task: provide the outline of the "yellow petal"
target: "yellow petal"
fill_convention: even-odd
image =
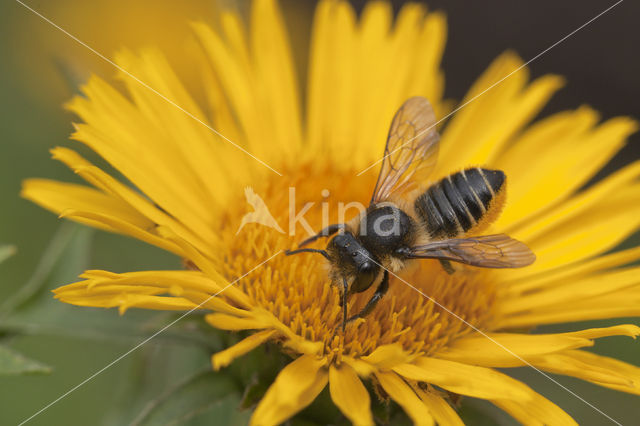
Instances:
[[[136,55],[125,49],[117,53],[115,60],[123,69],[132,70],[138,78],[154,90],[150,90],[125,73],[120,73],[120,78],[127,87],[135,104],[145,119],[149,121],[160,135],[161,139],[156,140],[156,149],[164,149],[176,154],[174,161],[183,163],[189,170],[178,172],[186,174],[201,186],[198,190],[202,196],[201,204],[222,206],[228,200],[230,185],[219,185],[227,180],[226,167],[218,162],[220,158],[215,148],[229,142],[223,140],[207,127],[206,117],[191,96],[185,89],[162,53],[157,49],[146,48]]]
[[[221,134],[240,146],[247,146],[246,136],[241,130],[234,114],[230,103],[217,71],[212,65],[205,48],[201,45],[201,49],[193,50],[199,63],[194,65],[200,68],[204,90],[204,94],[207,98],[209,106],[206,111],[212,118],[213,127]],[[238,64],[246,74],[250,69],[250,63],[248,47],[246,37],[245,25],[241,17],[233,11],[221,11],[220,18],[221,29],[224,35],[225,45],[230,46],[230,50],[235,53]],[[228,158],[231,164],[244,164],[246,159],[250,162],[255,161],[234,147],[235,151],[224,150],[225,155],[229,154]],[[244,177],[249,176],[248,170],[239,170],[240,181],[245,182]],[[231,144],[221,146],[231,148]],[[192,24],[192,31],[194,26],[199,24]]]
[[[329,371],[329,378],[330,394],[334,403],[349,420],[355,425],[372,425],[374,424],[370,407],[370,397],[368,392],[358,377],[356,373],[350,366],[343,363],[339,368],[331,364]]]
[[[150,231],[157,231],[155,223],[145,229],[122,220],[120,216],[114,216],[101,212],[92,212],[69,209],[61,212],[60,217],[67,218],[94,226],[97,224],[102,224],[104,228],[133,237],[159,247],[176,254],[182,257],[186,257],[184,252],[177,246],[170,241],[159,237]]]
[[[238,118],[241,124],[246,125],[252,115],[254,110],[251,106],[251,88],[252,86],[249,68],[245,65],[246,58],[242,58],[244,55],[240,52],[240,58],[235,56],[236,51],[231,50],[221,37],[209,26],[200,22],[192,24],[193,29],[205,51],[217,78],[220,79],[221,87],[225,89],[225,93],[228,97],[233,110],[244,115]]]
[[[44,179],[28,179],[23,182],[21,196],[32,201],[45,208],[58,214],[67,210],[93,211],[120,218],[142,229],[152,228],[155,224],[147,219],[121,200],[89,187],[82,185],[65,183]],[[113,228],[105,224],[101,224],[100,228],[111,231],[116,232]]]
[[[565,359],[567,364],[572,365],[573,367],[559,374],[565,374],[580,378],[589,381],[598,385],[629,393],[640,395],[640,367],[612,358],[584,351],[574,350],[561,354],[555,355],[546,360],[546,365],[542,368],[549,368],[554,365],[559,366],[562,361],[561,358]]]
[[[546,101],[562,84],[562,79],[555,76],[542,77],[527,88],[528,72],[520,58],[512,52],[506,52],[497,58],[474,84],[461,104],[462,108],[452,118],[442,135],[441,157],[436,176],[445,175],[455,170],[477,164],[487,164],[499,153],[510,138],[525,125],[536,114]],[[494,119],[501,116],[500,120]]]
[[[238,123],[234,115],[229,101],[226,96],[225,91],[216,72],[209,61],[206,52],[203,50],[197,57],[200,63],[199,66],[202,77],[202,82],[204,89],[204,94],[207,98],[208,104],[208,112],[211,117],[212,126],[221,134],[238,145],[243,146],[247,146],[246,135],[242,132]],[[236,155],[228,150],[224,152],[229,155],[229,161],[235,164],[245,164],[244,160],[253,161],[253,159],[247,158],[246,154],[237,149]],[[221,18],[223,27],[227,25],[228,20],[224,14]],[[240,176],[248,176],[251,172],[248,170],[240,172]],[[249,68],[248,59],[243,58],[243,62],[247,61],[245,68]],[[236,16],[233,20],[237,21],[240,19]]]
[[[247,69],[250,68],[250,57],[243,20],[237,13],[227,10],[223,10],[220,17],[221,24],[227,43],[232,46],[231,50],[237,52],[240,61],[245,64]]]
[[[583,362],[579,358],[581,353],[587,353],[580,351],[568,351],[560,353],[545,355],[533,360],[532,364],[537,368],[551,373],[571,376],[596,383],[603,386],[623,388],[628,392],[635,393],[639,393],[640,389],[631,378],[627,378],[622,372],[601,367],[595,364]]]
[[[602,319],[608,319],[640,316],[640,296],[637,292],[632,294],[628,290],[623,292],[577,302],[571,304],[571,309],[566,309],[566,305],[553,306],[549,309],[541,309],[531,312],[527,312],[501,318],[495,325],[500,328],[511,328],[534,327],[539,325]]]
[[[405,363],[410,360],[410,355],[405,352],[400,345],[394,344],[389,344],[387,345],[379,346],[370,354],[361,358],[364,361],[381,369],[389,369],[399,364]]]
[[[493,403],[507,412],[524,425],[538,425],[561,426],[578,425],[569,415],[556,405],[547,399],[532,390],[530,392],[530,399],[526,401],[504,400],[494,400]]]
[[[411,364],[404,364],[394,367],[393,371],[409,379],[434,384],[452,392],[484,399],[511,399],[525,400],[529,398],[530,390],[527,386],[508,376],[490,369],[446,360],[422,357],[416,360]]]
[[[506,232],[512,233],[517,231],[519,238],[529,241],[543,234],[547,230],[562,222],[569,223],[575,218],[579,217],[593,207],[607,199],[612,192],[634,182],[640,175],[640,161],[634,163],[619,170],[587,189],[575,195],[564,202],[519,225],[515,225],[507,228]]]
[[[506,271],[505,276],[512,279],[562,267],[572,263],[584,260],[613,248],[625,239],[640,226],[640,216],[636,214],[636,210],[640,204],[640,184],[625,186],[610,194],[607,203],[599,203],[568,222],[557,223],[543,235],[526,242],[538,258],[534,264],[520,270]],[[517,232],[511,234],[515,238],[520,238]]]
[[[542,209],[552,205],[558,205],[570,194],[581,186],[607,163],[610,158],[623,146],[627,137],[636,130],[637,124],[632,120],[622,117],[612,119],[594,128],[598,118],[594,110],[584,107],[572,112],[557,114],[541,121],[525,132],[520,140],[515,142],[512,148],[497,160],[496,167],[505,171],[509,179],[509,202],[496,223],[497,228],[504,229],[515,222],[528,220]],[[540,155],[540,146],[544,147],[544,155]],[[531,167],[531,160],[535,159],[535,167]]]
[[[221,368],[225,367],[231,363],[235,359],[249,352],[262,344],[271,338],[276,332],[275,330],[265,330],[253,334],[230,347],[222,351],[213,354],[211,358],[213,369],[217,371]]]
[[[426,405],[422,401],[416,394],[411,387],[404,382],[398,375],[392,372],[387,373],[383,372],[377,372],[376,377],[387,394],[397,403],[402,407],[416,425],[434,425],[434,420]]]
[[[247,312],[230,305],[217,296],[204,293],[185,290],[177,284],[173,284],[169,287],[146,285],[139,283],[131,284],[119,283],[115,284],[109,283],[97,283],[91,279],[86,281],[72,284],[59,288],[54,291],[59,299],[66,302],[76,304],[72,301],[85,301],[84,305],[89,306],[97,300],[102,300],[102,297],[109,294],[123,295],[138,294],[148,294],[159,295],[164,294],[177,297],[183,300],[187,300],[202,309],[209,309],[214,311],[238,315],[245,317],[251,316]],[[115,305],[108,306],[100,305],[102,307],[110,307]],[[79,284],[83,287],[74,287]]]
[[[160,289],[152,286],[137,286],[133,290],[131,287],[124,285],[104,285],[97,288],[88,288],[85,286],[77,288],[68,288],[73,285],[68,285],[54,290],[56,297],[69,299],[73,298],[80,299],[99,299],[104,296],[120,296],[128,294],[158,295],[166,293],[164,289]]]
[[[212,294],[189,290],[185,290],[178,286],[174,285],[168,289],[170,294],[190,300],[199,306],[204,309],[208,309],[225,314],[230,314],[234,316],[247,317],[251,317],[251,314],[245,310],[236,308],[223,300],[222,295],[226,290],[222,292],[217,292]]]
[[[343,51],[342,55],[347,57],[345,71],[350,73],[349,80],[344,81],[345,87],[352,81],[356,90],[351,95],[340,94],[341,98],[357,105],[355,109],[345,111],[349,119],[357,123],[353,129],[347,128],[343,136],[353,135],[357,142],[353,149],[347,151],[336,146],[347,155],[339,157],[359,168],[367,167],[372,158],[379,159],[383,152],[389,124],[395,111],[406,99],[397,87],[392,87],[394,79],[403,79],[396,71],[395,63],[401,56],[397,54],[391,40],[393,11],[389,2],[376,1],[366,3],[355,31],[355,40],[350,51]],[[404,46],[400,52],[411,56],[411,49]],[[337,37],[333,43],[337,46],[341,44],[341,40]],[[336,72],[341,70],[336,66]]]
[[[351,134],[354,141],[340,148],[340,155],[346,154],[346,160],[359,169],[369,167],[372,162],[379,159],[383,151],[389,124],[397,108],[409,97],[418,95],[428,97],[438,115],[442,113],[441,99],[443,87],[443,76],[440,70],[440,58],[446,37],[446,23],[443,14],[426,14],[424,6],[409,2],[400,9],[396,22],[392,23],[393,11],[388,2],[370,2],[363,11],[356,37],[355,47],[348,58],[349,70],[356,75],[350,77],[354,84],[354,94],[348,99],[356,104],[355,113],[347,111],[353,121]]]
[[[437,423],[437,424],[442,425],[463,426],[464,424],[456,412],[446,400],[437,391],[430,387],[427,391],[423,390],[419,387],[415,386],[414,389],[418,395],[427,407]]]
[[[609,336],[624,335],[634,337],[640,334],[640,328],[633,325],[621,325],[611,327],[587,329],[574,332],[551,334],[522,334],[500,333],[486,333],[487,337],[475,335],[459,339],[437,354],[437,357],[449,360],[486,367],[513,367],[525,365],[540,356],[593,345],[592,339]]]
[[[225,283],[228,281],[218,271],[215,265],[201,252],[188,242],[176,234],[170,228],[159,226],[156,231],[163,237],[173,242],[181,248],[185,254],[185,258],[193,262],[205,275],[219,283]],[[236,303],[245,308],[250,308],[252,304],[247,296],[240,291],[234,290],[232,284],[236,284],[242,277],[224,286],[226,292],[230,288]],[[276,257],[277,253],[271,257]]]
[[[331,64],[329,58],[331,51],[329,38],[331,29],[330,20],[335,2],[324,0],[318,3],[314,14],[312,28],[307,86],[306,128],[307,132],[306,136],[311,150],[318,149],[321,145],[323,137],[323,129],[325,125],[324,106],[328,104],[329,89],[327,76],[327,70]]]
[[[194,303],[186,299],[176,297],[158,296],[142,294],[135,294],[128,292],[126,293],[101,295],[99,294],[95,295],[77,296],[73,295],[67,296],[64,294],[57,295],[56,298],[63,302],[79,306],[104,307],[104,308],[119,307],[119,311],[122,315],[128,308],[140,308],[158,310],[168,310],[187,311],[198,307]]]
[[[235,331],[239,330],[260,329],[268,327],[268,324],[258,319],[252,318],[241,318],[230,315],[219,313],[205,315],[205,319],[208,324],[216,328],[224,330],[231,330]]]
[[[158,296],[141,295],[127,294],[123,303],[120,303],[119,308],[120,315],[130,308],[135,308],[161,310],[183,310],[202,309],[188,299],[176,297]]]
[[[310,404],[325,387],[328,380],[328,372],[324,367],[325,361],[308,355],[303,355],[286,366],[278,375],[275,381],[269,388],[263,399],[259,403],[250,420],[250,424],[259,426],[280,424]]]
[[[548,101],[554,93],[564,85],[564,79],[558,76],[552,75],[546,75],[530,83],[530,85],[524,89],[512,100],[511,105],[507,106],[508,115],[503,116],[503,122],[500,130],[494,130],[495,133],[489,133],[484,140],[484,146],[480,145],[477,149],[477,153],[468,160],[466,164],[491,164],[497,156],[498,157],[503,148],[514,134],[525,126],[542,108]]]
[[[537,335],[498,333],[486,333],[489,338],[482,336],[475,336],[459,339],[447,347],[444,351],[437,353],[436,357],[444,359],[485,367],[512,367],[525,364],[521,359],[527,360],[532,356],[588,346],[592,346],[593,342],[587,339],[557,334]]]
[[[565,280],[557,282],[555,286],[549,286],[537,292],[517,296],[502,305],[498,309],[502,315],[509,315],[524,311],[534,311],[539,308],[547,309],[555,305],[559,306],[582,299],[593,298],[629,288],[640,284],[640,266],[611,272],[589,275],[581,279]]]
[[[87,124],[77,125],[73,138],[86,144],[119,170],[143,192],[169,213],[183,222],[192,224],[204,230],[213,222],[212,212],[202,200],[208,198],[195,176],[190,172],[190,168],[178,150],[178,143],[160,143],[167,139],[152,123],[119,92],[97,77],[92,77],[82,90],[88,98],[75,97],[69,104],[69,108],[78,114]],[[191,191],[184,191],[184,187],[190,187]],[[165,170],[172,170],[171,174],[167,174]]]
[[[443,90],[444,75],[440,70],[441,59],[446,41],[447,33],[447,25],[446,18],[443,13],[436,12],[428,14],[424,20],[415,44],[413,47],[418,53],[411,55],[412,63],[412,68],[409,72],[409,82],[408,95],[420,95],[429,99],[436,113],[436,117],[440,118],[445,115],[440,102]],[[411,2],[404,6],[403,10],[410,8]],[[422,9],[415,13],[425,14]]]
[[[366,5],[358,22],[356,14],[350,4],[344,1],[320,1],[314,17],[308,83],[307,116],[307,133],[310,144],[309,153],[328,151],[335,162],[362,169],[368,166],[382,155],[389,123],[397,107],[410,96],[422,95],[429,98],[437,112],[441,112],[440,98],[442,94],[443,78],[439,64],[446,36],[446,23],[443,14],[425,14],[424,6],[410,3],[402,7],[394,24],[392,7],[386,2],[371,2]]]
[[[178,234],[205,252],[216,246],[217,236],[210,230],[188,229],[188,225],[179,222],[138,193],[115,179],[82,157],[74,151],[63,147],[58,147],[51,150],[52,158],[61,161],[88,182],[115,198],[120,199],[153,224],[170,227]]]
[[[121,275],[110,273],[106,271],[88,271],[82,275],[89,278],[87,280],[67,285],[54,290],[55,297],[63,302],[81,306],[91,306],[108,308],[113,307],[120,307],[121,313],[132,307],[153,309],[180,310],[188,310],[194,308],[212,307],[205,304],[201,305],[199,300],[194,301],[185,297],[175,296],[159,296],[172,293],[171,287],[177,287],[181,284],[185,284],[183,275],[189,273],[185,271],[170,271],[131,273],[123,279]],[[227,304],[220,300],[213,306],[221,310],[228,310],[234,312],[244,312]],[[167,286],[157,285],[163,277]],[[161,278],[154,281],[153,276]]]
[[[195,32],[204,50],[210,65],[212,73],[219,82],[218,86],[222,91],[221,96],[227,99],[233,116],[237,119],[240,130],[244,136],[248,151],[257,158],[270,163],[276,158],[274,154],[278,151],[272,149],[273,138],[269,123],[261,113],[266,108],[256,94],[261,89],[255,85],[255,78],[252,74],[251,67],[247,66],[243,51],[234,51],[219,34],[211,29],[208,25],[199,22],[192,25]],[[236,169],[231,175],[236,176],[235,172],[244,173],[244,169],[258,173],[264,173],[266,169],[244,154],[239,158],[237,148],[226,146],[225,155],[221,159],[227,158],[226,153],[233,154],[234,161],[228,164]],[[237,152],[229,151],[228,148],[232,148]],[[244,174],[245,178],[252,174]],[[269,143],[264,142],[267,137]]]
[[[309,109],[308,114],[309,124],[308,133],[309,139],[316,152],[330,152],[335,161],[346,160],[348,155],[344,151],[352,151],[344,141],[354,140],[354,115],[357,98],[354,88],[356,73],[354,66],[356,46],[356,17],[353,8],[346,2],[340,1],[336,2],[330,1],[318,8],[318,15],[315,20],[312,44],[312,52],[318,52],[319,57],[312,56],[309,72]],[[318,93],[322,89],[325,93]],[[326,107],[333,104],[332,108]]]
[[[91,188],[80,185],[63,183],[41,179],[28,179],[23,184],[22,196],[33,201],[38,204],[65,217],[72,217],[75,221],[105,230],[130,235],[174,253],[182,255],[178,247],[161,239],[149,232],[155,228],[155,223],[150,221],[121,200]],[[82,213],[79,209],[86,209]]]
[[[369,377],[377,371],[377,367],[368,362],[364,361],[359,358],[353,358],[349,356],[343,355],[342,361],[347,364],[354,369],[359,376],[365,378]]]
[[[589,275],[621,266],[626,265],[640,258],[640,247],[635,247],[626,250],[622,250],[595,258],[580,262],[574,263],[565,268],[557,269],[548,273],[540,275],[534,275],[529,278],[524,278],[517,280],[509,280],[503,284],[508,287],[508,291],[509,295],[517,295],[538,289],[543,289],[557,284],[563,282],[569,282]]]
[[[636,336],[640,335],[640,327],[632,324],[624,324],[608,327],[594,328],[576,331],[575,332],[563,333],[563,335],[591,339],[613,336],[626,336],[635,338]]]
[[[247,297],[239,290],[232,286],[228,286],[225,280],[220,285],[209,277],[197,271],[149,271],[131,272],[120,274],[97,270],[88,270],[79,276],[87,280],[61,287],[53,292],[57,293],[80,288],[94,289],[101,286],[114,284],[130,286],[135,293],[135,288],[141,286],[153,286],[165,292],[173,292],[177,288],[181,289],[181,295],[193,291],[198,294],[210,296],[219,293],[221,297],[244,306]],[[249,316],[250,314],[245,310],[226,304],[224,312],[239,316]],[[222,309],[222,304],[215,307]]]
[[[272,140],[274,144],[273,148],[279,151],[280,155],[293,159],[292,155],[300,150],[301,134],[301,119],[297,78],[289,45],[289,38],[279,8],[274,0],[257,0],[252,3],[251,30],[251,51],[253,58],[252,70],[256,76],[256,83],[261,89],[259,93],[265,98],[264,104],[270,106],[262,111],[273,130]]]

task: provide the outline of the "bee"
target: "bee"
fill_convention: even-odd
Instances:
[[[434,111],[428,101],[421,97],[412,97],[401,106],[392,120],[386,144],[383,163],[368,208],[350,223],[330,225],[298,245],[302,248],[322,237],[332,237],[324,250],[305,248],[287,251],[287,255],[309,252],[322,254],[329,262],[329,275],[331,283],[341,286],[341,303],[343,310],[342,330],[349,323],[370,313],[389,289],[389,271],[400,272],[412,259],[438,259],[449,274],[454,272],[451,261],[484,268],[515,268],[527,266],[535,261],[535,256],[525,244],[504,234],[480,235],[499,215],[505,200],[506,176],[502,171],[475,167],[456,172],[427,187],[429,176],[437,162],[439,142]],[[375,282],[378,286],[362,310],[351,317],[347,315],[348,296],[368,290]]]

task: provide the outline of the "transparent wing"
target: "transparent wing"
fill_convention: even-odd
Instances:
[[[431,258],[448,260],[486,268],[515,268],[522,267],[532,264],[536,258],[535,254],[523,243],[504,234],[493,235],[459,239],[452,239],[436,241],[425,245],[413,247],[408,255],[409,258]]]
[[[412,97],[405,102],[396,113],[391,124],[385,149],[382,167],[371,200],[371,205],[388,199],[392,195],[400,195],[414,189],[417,185],[425,184],[428,177],[437,162],[439,136],[435,128],[436,118],[430,103],[424,97]]]

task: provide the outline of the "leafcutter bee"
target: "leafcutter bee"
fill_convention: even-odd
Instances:
[[[342,287],[343,331],[346,324],[371,312],[389,288],[389,271],[400,272],[410,259],[438,259],[449,274],[454,272],[451,261],[484,268],[514,268],[527,266],[535,261],[535,256],[525,244],[504,234],[479,235],[499,215],[505,200],[506,177],[502,171],[475,167],[456,172],[425,188],[437,160],[439,136],[435,129],[436,119],[430,103],[423,97],[411,97],[399,108],[391,123],[380,173],[368,209],[349,223],[331,225],[301,243],[302,247],[320,238],[333,235],[325,250],[303,248],[287,252],[288,255],[304,252],[320,253],[329,261],[331,282]],[[365,291],[378,282],[376,291],[361,311],[351,317],[347,317],[347,299],[349,295]]]

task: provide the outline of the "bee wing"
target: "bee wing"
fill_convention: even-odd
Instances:
[[[409,258],[431,258],[448,260],[486,268],[514,268],[527,266],[534,262],[536,258],[535,254],[523,243],[504,234],[493,235],[459,239],[451,239],[435,241],[425,245],[413,247],[408,255]]]
[[[403,104],[396,113],[391,124],[384,153],[384,159],[372,197],[371,204],[383,201],[394,195],[407,192],[415,188],[417,184],[424,183],[437,162],[439,136],[435,128],[436,120],[433,109],[427,99],[420,97],[412,97]]]

